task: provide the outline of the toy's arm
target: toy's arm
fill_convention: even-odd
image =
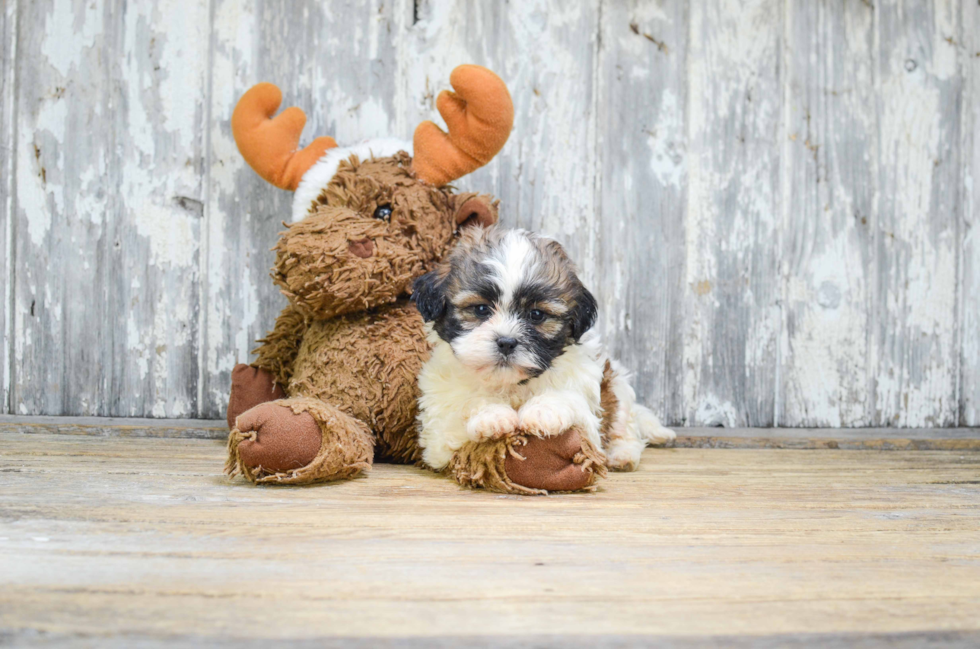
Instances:
[[[277,318],[274,328],[262,339],[258,341],[261,345],[253,352],[258,355],[252,365],[269,371],[276,377],[276,381],[283,386],[287,385],[293,370],[293,364],[309,324],[309,320],[301,314],[294,305],[288,304]]]

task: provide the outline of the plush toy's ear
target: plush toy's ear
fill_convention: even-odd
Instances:
[[[580,286],[580,291],[576,298],[576,303],[570,313],[571,321],[571,332],[574,339],[577,340],[594,326],[597,316],[597,303],[594,297],[584,286]]]
[[[499,202],[489,195],[473,193],[462,193],[454,196],[455,206],[454,224],[457,229],[474,225],[478,225],[487,228],[497,223],[498,219],[498,206]]]
[[[411,299],[416,305],[425,322],[429,322],[438,319],[446,312],[446,300],[444,294],[444,277],[441,277],[439,271],[432,271],[418,278],[414,281]]]

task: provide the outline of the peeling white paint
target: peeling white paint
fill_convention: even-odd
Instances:
[[[113,16],[100,2],[56,1],[24,4],[20,33],[39,35],[21,43],[17,115],[7,120],[3,141],[16,141],[16,284],[8,287],[8,357],[13,357],[13,410],[26,413],[61,408],[60,389],[71,391],[68,408],[85,413],[166,416],[221,416],[230,369],[248,356],[283,302],[266,274],[287,195],[258,181],[236,151],[227,122],[239,94],[258,81],[273,81],[310,117],[303,142],[324,133],[343,143],[384,136],[409,137],[419,120],[440,120],[432,103],[457,63],[487,64],[507,80],[516,104],[515,132],[498,159],[459,183],[459,188],[494,192],[502,201],[502,222],[557,234],[569,249],[601,303],[600,326],[613,350],[638,374],[637,392],[654,408],[688,424],[733,426],[777,422],[782,425],[946,425],[958,417],[980,424],[980,344],[972,333],[980,320],[973,170],[980,159],[977,64],[962,53],[979,49],[980,10],[971,3],[848,4],[840,11],[798,0],[614,3],[535,0],[507,5],[438,0],[421,4],[418,24],[411,3],[373,1],[360,13],[331,1],[303,6],[296,15],[272,21],[252,3],[157,0]],[[96,367],[56,345],[99,344]],[[115,413],[106,413],[106,388],[131,385]],[[272,58],[264,49],[297,46],[307,49]],[[950,216],[960,189],[964,214]]]
[[[939,2],[935,7],[916,7],[898,34],[889,39],[882,57],[884,74],[880,86],[880,148],[888,153],[888,165],[882,166],[879,237],[883,243],[878,272],[887,273],[883,292],[879,297],[879,322],[887,323],[875,340],[878,362],[875,374],[877,419],[880,424],[904,426],[948,426],[957,420],[955,342],[957,329],[955,216],[938,209],[946,201],[943,193],[953,191],[961,178],[948,159],[943,161],[943,140],[956,132],[958,122],[951,122],[945,109],[956,95],[948,79],[955,71],[955,58],[950,58],[945,37],[936,33],[949,25],[948,8]],[[923,36],[933,39],[931,51],[917,46]],[[933,22],[933,34],[917,33]]]
[[[686,239],[685,332],[683,339],[683,393],[688,423],[699,424],[704,414],[699,405],[747,389],[753,395],[740,404],[735,422],[743,426],[748,419],[771,424],[779,317],[775,277],[763,269],[775,266],[774,230],[778,215],[773,169],[778,162],[772,135],[779,116],[779,94],[776,79],[778,3],[763,0],[742,6],[725,2],[691,5],[687,81],[687,204],[684,218]]]
[[[873,424],[867,374],[871,373],[868,339],[874,318],[869,314],[870,292],[873,286],[872,238],[877,126],[873,80],[873,11],[837,12],[802,0],[794,4],[787,29],[794,57],[783,86],[786,95],[782,154],[784,158],[784,214],[780,229],[781,271],[783,278],[783,319],[780,346],[779,424],[814,426],[868,426]]]
[[[41,166],[29,140],[24,141],[25,136],[33,139],[34,131],[31,124],[23,124],[19,134],[24,145],[18,147],[17,152],[18,180],[17,187],[18,193],[17,198],[18,206],[24,216],[31,241],[35,246],[42,246],[52,225],[47,187],[41,176]]]
[[[656,126],[648,134],[648,145],[651,150],[650,169],[659,182],[679,188],[684,178],[684,158],[685,146],[683,140],[684,128],[683,117],[675,94],[666,90],[663,97]]]
[[[727,428],[739,427],[739,419],[736,407],[731,402],[719,400],[715,395],[707,395],[700,400],[694,415],[697,425],[710,427],[717,426]]]
[[[39,32],[44,35],[41,50],[47,64],[54,66],[63,77],[68,77],[77,61],[77,54],[86,48],[94,47],[102,30],[102,5],[98,2],[79,2],[75,0],[54,0],[43,27]]]

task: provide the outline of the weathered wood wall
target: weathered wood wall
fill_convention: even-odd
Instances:
[[[221,418],[231,369],[271,324],[283,302],[266,275],[280,221],[288,215],[289,196],[255,178],[237,153],[227,123],[235,101],[253,82],[272,80],[310,116],[306,135],[331,134],[344,143],[382,135],[410,136],[415,123],[436,115],[431,101],[460,62],[484,63],[508,81],[516,104],[516,129],[498,160],[461,183],[501,197],[504,222],[550,232],[565,240],[601,301],[601,326],[615,354],[636,371],[639,395],[674,424],[744,426],[980,426],[980,199],[976,182],[980,152],[980,7],[976,0],[702,0],[548,2],[211,0],[6,0],[0,19],[0,255],[6,268],[2,317],[3,409],[11,413]]]

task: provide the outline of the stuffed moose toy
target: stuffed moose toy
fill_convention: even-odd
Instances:
[[[417,441],[417,375],[429,352],[423,320],[409,298],[413,280],[432,269],[450,249],[459,230],[475,224],[489,226],[497,222],[497,202],[487,195],[454,192],[451,182],[488,163],[504,146],[513,125],[513,105],[505,84],[493,72],[472,64],[455,68],[449,80],[456,92],[442,91],[436,104],[448,127],[448,135],[430,121],[417,126],[413,144],[389,138],[339,148],[333,138],[321,137],[299,151],[298,141],[306,120],[304,112],[294,106],[273,117],[281,102],[280,90],[268,82],[254,86],[239,100],[230,124],[244,160],[267,182],[294,193],[291,225],[279,236],[272,278],[289,301],[269,334],[261,340],[254,363],[234,367],[227,417],[230,431],[226,472],[260,484],[304,484],[350,478],[368,470],[374,460],[419,464],[422,453]],[[559,437],[543,438],[520,434],[505,439],[472,442],[457,451],[447,470],[460,484],[512,493],[589,490],[604,470],[602,455],[573,430]]]

